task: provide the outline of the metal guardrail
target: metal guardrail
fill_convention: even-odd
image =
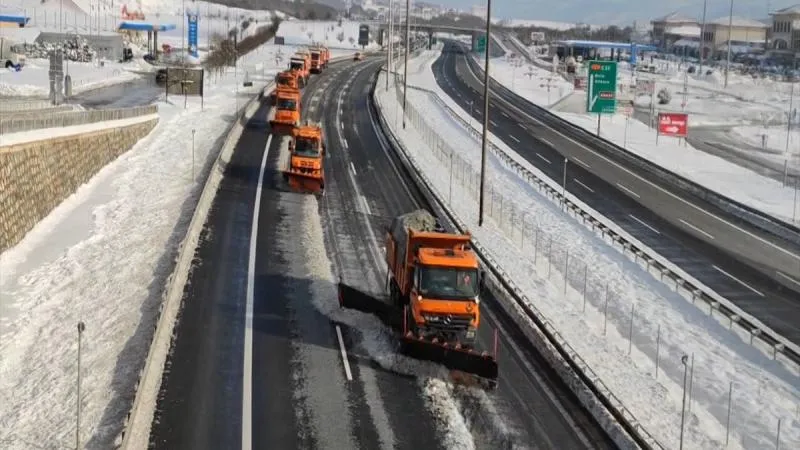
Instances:
[[[132,118],[158,113],[158,105],[148,105],[126,108],[84,111],[76,111],[58,112],[50,114],[44,114],[44,117],[32,117],[27,114],[20,118],[4,116],[0,116],[0,135],[5,134],[51,128],[56,128]]]
[[[699,300],[707,305],[711,314],[716,310],[727,318],[730,327],[736,324],[749,334],[751,345],[755,338],[768,345],[772,350],[771,358],[776,359],[780,353],[789,361],[800,367],[800,348],[736,306],[730,301],[698,282],[686,278],[690,276],[679,273],[660,261],[666,259],[653,250],[642,245],[615,231],[608,220],[595,217],[570,200],[564,198],[561,189],[547,181],[540,178],[524,167],[515,159],[489,141],[489,149],[508,167],[513,170],[547,196],[566,202],[569,211],[584,222],[601,233],[603,237],[607,236],[633,257],[634,262],[644,263],[649,270],[654,270],[660,273],[661,281],[668,279],[673,283],[677,292],[688,295],[694,305]],[[427,93],[461,125],[472,133],[478,131],[439,97],[437,93],[424,88],[409,85],[409,88]]]
[[[618,163],[623,164],[645,176],[652,181],[656,180],[669,190],[676,191],[687,199],[696,198],[714,206],[748,224],[762,231],[800,245],[800,228],[706,188],[697,183],[653,163],[620,147],[612,142],[597,136],[586,130],[521,97],[492,78],[491,83],[492,89],[531,108],[537,118],[549,126],[570,134],[581,143],[602,151]],[[467,57],[468,64],[474,73],[482,74],[483,70],[473,58]]]
[[[500,286],[492,286],[498,298],[508,301],[536,326],[535,332],[542,336],[542,341],[534,343],[562,377],[565,369],[578,378],[577,382],[564,381],[573,389],[580,389],[584,386],[625,431],[630,436],[625,440],[634,440],[639,449],[665,449],[642,425],[635,417],[611,391],[572,347],[563,339],[555,326],[536,308],[534,304],[509,277],[506,272],[482,245],[473,236],[472,243],[474,249]],[[445,213],[448,219],[463,233],[468,228],[436,193],[429,187],[434,185],[419,167],[388,124],[382,114],[378,114],[378,120],[383,131],[393,144],[396,151],[424,191],[429,191],[433,199],[432,204]],[[579,392],[574,393],[583,401],[592,402]],[[377,106],[380,102],[374,97],[374,88],[370,100]],[[551,347],[558,355],[547,355],[549,348],[541,347]],[[399,85],[395,85],[396,95],[402,96]],[[408,87],[430,93],[425,88]],[[381,71],[387,71],[385,65]],[[382,111],[382,106],[375,109]]]
[[[23,111],[27,112],[42,109],[50,108],[53,106],[50,101],[44,100],[33,100],[14,98],[2,98],[0,101],[0,113]]]

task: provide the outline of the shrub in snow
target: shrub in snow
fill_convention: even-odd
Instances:
[[[658,102],[660,105],[664,105],[668,104],[671,100],[671,95],[670,91],[666,88],[662,88],[657,94]]]

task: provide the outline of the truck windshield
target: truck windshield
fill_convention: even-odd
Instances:
[[[282,77],[278,79],[278,85],[285,86],[290,86],[292,81],[290,77]]]
[[[298,156],[313,157],[319,157],[319,152],[315,140],[308,138],[297,138],[295,145],[295,152]]]
[[[296,101],[291,99],[279,99],[277,103],[277,109],[295,111],[296,109]]]
[[[420,273],[420,284],[419,289],[421,295],[432,298],[447,299],[472,299],[478,295],[478,274],[476,269],[464,269],[437,267],[423,267],[419,267]]]
[[[317,53],[312,53],[311,58],[312,56],[312,60],[318,60],[320,55]]]
[[[291,61],[290,66],[291,69],[300,70],[303,68],[303,62],[297,61]]]

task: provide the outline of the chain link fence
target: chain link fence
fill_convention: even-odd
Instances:
[[[686,427],[703,436],[704,431],[699,418],[690,414],[699,400],[707,410],[723,411],[724,441],[740,441],[745,447],[763,441],[763,437],[747,436],[743,428],[748,425],[752,414],[773,415],[775,403],[786,401],[776,389],[771,389],[769,381],[742,376],[735,379],[722,379],[712,370],[715,365],[713,360],[702,361],[690,352],[682,350],[686,336],[672,335],[655,319],[637,316],[637,298],[627,298],[613,280],[620,278],[599,276],[587,262],[592,259],[569,245],[565,236],[552,229],[545,229],[537,217],[533,217],[488,178],[485,199],[485,214],[495,222],[499,232],[516,246],[534,268],[534,275],[557,284],[567,300],[565,307],[571,307],[584,316],[596,315],[590,320],[601,325],[604,339],[613,341],[631,356],[634,351],[643,354],[653,361],[652,366],[638,368],[655,379],[662,379],[668,371],[671,379],[680,380],[686,371],[687,414]],[[452,205],[460,196],[456,192],[466,192],[477,204],[480,194],[480,171],[458,153],[463,153],[464,142],[454,143],[443,138],[417,109],[408,96],[406,123],[414,128],[447,172],[443,199]],[[798,443],[795,423],[800,423],[800,403],[797,403],[790,416],[775,418],[772,440],[773,446],[760,448],[790,448],[789,443]],[[756,405],[739,395],[746,384],[750,392],[757,391]],[[397,76],[395,86],[398,103],[403,103],[402,76]],[[613,401],[620,406],[624,416],[638,420],[612,392]],[[562,200],[551,190],[538,186],[538,191],[557,202]],[[734,333],[734,323],[727,318],[716,317]],[[652,270],[647,266],[648,272],[665,282],[664,272]],[[512,170],[519,167],[499,156],[502,165]],[[481,135],[475,130],[467,127],[478,145]],[[529,184],[537,188],[536,181],[517,171]],[[435,94],[429,93],[446,110],[446,106]],[[783,379],[798,378],[787,371]],[[765,349],[776,359],[775,349]],[[707,314],[714,315],[714,307],[708,307]],[[603,384],[596,375],[590,377]]]
[[[22,117],[8,117],[0,116],[0,136],[4,134],[51,128],[56,128],[88,124],[106,121],[119,120],[154,114],[158,112],[158,105],[149,105],[126,108],[82,111],[59,112],[34,116],[26,115]]]

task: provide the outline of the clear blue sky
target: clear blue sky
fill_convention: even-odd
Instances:
[[[562,22],[581,22],[595,24],[607,23],[630,24],[633,20],[648,21],[676,10],[690,16],[701,17],[703,8],[703,0],[669,0],[663,1],[641,0],[492,0],[493,17],[548,20]],[[770,11],[800,3],[800,0],[734,0],[734,15],[756,19],[763,19],[767,17],[768,3]],[[708,0],[708,18],[712,19],[728,15],[730,0]],[[431,3],[468,10],[472,5],[486,5],[485,0],[422,0]]]

